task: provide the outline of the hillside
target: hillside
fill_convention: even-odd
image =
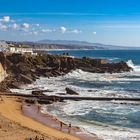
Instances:
[[[81,43],[83,42],[78,41],[72,42],[74,41],[65,41],[65,43],[64,43],[60,41],[60,43],[54,41],[54,42],[50,40],[51,41],[47,41],[43,40],[45,41],[31,42],[26,41],[22,42],[9,41],[5,41],[9,44],[22,45],[27,45],[33,48],[34,49],[75,49],[75,50],[79,49],[83,50],[81,49],[85,50],[86,49],[94,50],[92,49],[101,50],[105,48],[99,46],[93,45],[91,43],[91,45],[85,42]]]
[[[0,49],[6,48],[5,47],[6,45],[4,44],[9,44],[22,45],[26,45],[30,47],[31,47],[36,50],[37,49],[66,49],[78,50],[78,49],[82,50],[83,48],[83,50],[87,49],[92,50],[140,50],[140,47],[135,47],[121,46],[113,45],[109,45],[98,43],[92,43],[84,41],[67,40],[41,40],[36,42],[26,41],[21,41],[23,42],[19,41],[20,42],[14,41],[0,41],[0,47],[1,45]]]
[[[82,50],[82,48],[87,49],[95,49],[100,50],[104,49],[109,50],[139,50],[140,48],[140,47],[128,46],[123,46],[113,45],[109,45],[98,43],[93,43],[85,41],[68,40],[67,40],[41,40],[36,43],[47,44],[52,44],[63,45],[72,46],[81,47]]]

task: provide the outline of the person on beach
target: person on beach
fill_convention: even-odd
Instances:
[[[68,128],[68,132],[70,135],[71,129],[71,123],[69,123]]]
[[[60,121],[60,132],[62,129],[63,123]]]
[[[37,113],[39,113],[39,105],[37,105]]]
[[[22,109],[22,104],[21,107],[21,112],[23,108]]]
[[[37,108],[37,113],[41,113],[40,112],[41,107],[38,103]]]
[[[0,101],[3,102],[4,101],[2,97],[0,95],[1,100]]]

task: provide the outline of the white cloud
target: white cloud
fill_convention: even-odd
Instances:
[[[15,20],[12,20],[10,16],[2,16],[4,17],[0,18],[0,30],[6,31],[4,30],[15,31],[13,30],[19,31],[26,34],[30,34],[29,33],[33,35],[37,35],[41,33],[43,34],[44,33],[50,33],[55,32],[64,33],[62,34],[67,33],[73,33],[78,34],[82,32],[81,30],[77,29],[68,29],[64,26],[62,26],[58,28],[52,28],[50,29],[41,24],[35,23],[30,24],[23,21],[22,23],[22,21],[18,21],[18,19],[14,21]],[[93,32],[93,34],[96,34],[96,32]]]
[[[15,22],[12,26],[12,30],[13,28],[14,30],[18,28],[18,26]]]
[[[53,31],[50,29],[42,29],[41,32],[45,33],[49,33]]]
[[[8,27],[7,26],[0,23],[0,30],[4,30],[4,31],[8,29]]]
[[[3,19],[4,22],[9,22],[10,20],[10,16],[4,16]]]
[[[38,35],[38,33],[39,32],[35,31],[31,33],[34,35]]]
[[[22,28],[28,29],[30,26],[28,23],[24,23],[20,26],[22,26]]]
[[[21,31],[28,32],[30,27],[30,24],[26,23],[22,23],[24,24],[21,24]]]
[[[93,34],[96,35],[98,33],[94,31]]]
[[[70,32],[77,34],[78,34],[82,32],[81,30],[75,29]]]
[[[41,25],[39,24],[35,24],[35,26],[39,27]]]
[[[11,21],[10,16],[5,16],[1,19],[0,20],[2,22],[10,22]]]
[[[60,31],[61,33],[65,33],[67,30],[67,28],[63,26],[61,28],[60,26]]]

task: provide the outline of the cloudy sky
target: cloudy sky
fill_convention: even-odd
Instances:
[[[140,46],[140,0],[79,0],[0,0],[0,40],[37,41],[35,40],[49,39],[74,40],[78,40],[94,42],[102,43],[107,44],[121,45],[132,46]]]

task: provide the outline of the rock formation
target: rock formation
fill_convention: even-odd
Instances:
[[[73,90],[69,88],[67,88],[65,89],[67,94],[72,95],[80,95],[78,93]]]
[[[106,73],[104,72],[113,73],[118,73],[128,71],[132,70],[131,69],[125,62],[113,63],[109,63],[105,60],[99,59],[81,58],[73,58],[66,56],[44,54],[35,56],[29,56],[18,54],[5,54],[1,52],[0,55],[0,62],[6,71],[8,75],[4,81],[0,83],[0,90],[3,91],[9,91],[9,88],[18,88],[20,85],[25,84],[30,84],[41,76],[48,77],[52,77],[63,75],[68,73],[73,70],[77,69],[81,69],[84,71],[96,73]]]

